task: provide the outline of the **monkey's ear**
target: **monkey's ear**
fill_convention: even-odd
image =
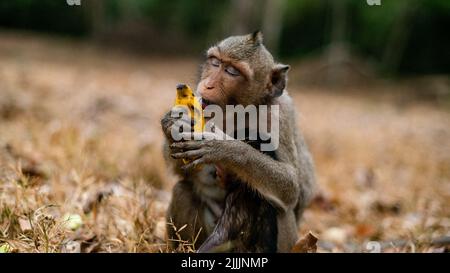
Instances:
[[[251,34],[250,35],[250,40],[256,45],[261,45],[263,42],[263,35],[261,31],[259,30],[256,31]]]
[[[274,68],[272,69],[271,78],[271,90],[270,90],[273,97],[277,97],[282,95],[283,92],[286,87],[287,81],[287,73],[291,66],[282,64],[276,64]]]

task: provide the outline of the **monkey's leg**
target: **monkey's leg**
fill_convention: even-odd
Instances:
[[[211,234],[198,249],[197,252],[201,253],[216,252],[231,252],[232,248],[232,246],[226,244],[231,243],[228,238],[227,234],[227,230],[221,225],[219,223]]]
[[[194,247],[197,248],[207,237],[207,230],[205,225],[204,216],[205,206],[195,194],[192,189],[192,182],[186,181],[179,181],[174,187],[172,194],[172,199],[167,214],[167,221],[169,224],[167,227],[167,231],[172,247],[177,248],[181,241],[192,243],[195,243]],[[187,226],[180,231],[179,231],[183,226]]]
[[[229,232],[238,228],[239,224],[233,221],[234,220],[238,221],[238,219],[234,219],[235,211],[233,208],[233,203],[239,200],[238,191],[232,191],[227,194],[225,201],[225,207],[223,213],[220,217],[218,222],[213,231],[200,247],[197,252],[203,253],[214,252],[232,252],[236,248],[231,244],[233,244],[232,239]]]
[[[272,206],[257,193],[241,182],[236,182],[235,186],[229,192],[227,196],[224,211],[211,235],[206,240],[197,252],[276,252],[277,248],[277,240],[278,234],[276,209]]]

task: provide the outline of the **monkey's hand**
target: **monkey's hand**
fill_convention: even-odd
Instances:
[[[182,111],[179,106],[175,106],[169,111],[165,114],[161,120],[161,124],[162,130],[165,136],[169,143],[173,143],[174,141],[172,133],[172,128],[174,124],[178,121],[182,121],[182,122],[190,124],[191,129],[193,126],[192,120],[184,120],[179,116],[174,116],[173,113],[178,113],[182,112]]]
[[[171,153],[171,157],[177,159],[186,159],[191,162],[182,168],[189,169],[201,164],[219,164],[257,191],[275,206],[284,211],[295,206],[299,197],[300,191],[298,183],[298,170],[289,162],[284,162],[278,161],[252,147],[248,144],[238,140],[232,139],[223,140],[217,137],[217,133],[205,132],[207,133],[182,133],[186,140],[189,135],[201,140],[189,140],[181,142],[177,142],[170,145]]]
[[[222,163],[230,158],[228,153],[232,153],[233,151],[238,150],[241,143],[240,141],[225,137],[221,131],[216,133],[207,132],[199,133],[182,133],[181,135],[183,139],[199,139],[197,140],[188,140],[181,142],[177,142],[170,145],[171,153],[171,157],[175,159],[187,159],[190,163],[182,167],[185,170],[192,169],[201,164],[209,164]],[[236,148],[232,148],[233,144]]]
[[[168,111],[163,117],[161,120],[161,124],[162,130],[167,139],[170,140],[172,139],[171,134],[171,128],[175,121],[174,118],[171,117],[171,111]]]

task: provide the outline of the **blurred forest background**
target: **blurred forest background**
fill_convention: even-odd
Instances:
[[[111,46],[129,46],[147,53],[197,53],[221,37],[233,34],[247,33],[259,29],[263,31],[268,48],[282,58],[302,58],[330,52],[334,55],[342,55],[350,52],[373,63],[377,70],[396,75],[449,73],[450,54],[448,48],[450,41],[448,30],[450,23],[450,3],[445,0],[384,0],[380,6],[369,6],[366,0],[266,0],[254,1],[222,0],[213,1],[203,0],[194,1],[182,0],[167,1],[159,0],[99,0],[81,1],[81,7],[69,6],[66,1],[40,0],[18,0],[0,2],[0,27],[37,31],[68,36],[87,37],[106,42]],[[338,60],[347,56],[336,56]]]
[[[266,47],[281,61],[291,65],[288,88],[301,115],[300,124],[316,162],[318,184],[317,195],[304,217],[299,233],[301,237],[311,231],[319,238],[318,252],[358,251],[409,252],[448,252],[450,243],[450,15],[450,0],[380,0],[381,5],[369,5],[366,0],[219,0],[215,1],[201,0],[82,0],[75,6],[76,0],[3,0],[0,4],[0,252],[168,252],[165,228],[179,228],[166,223],[164,216],[175,178],[168,174],[162,158],[159,119],[173,104],[176,83],[183,82],[195,85],[199,65],[206,48],[227,36],[263,30]],[[179,251],[193,251],[189,241]],[[370,247],[369,241],[378,241],[380,249]]]

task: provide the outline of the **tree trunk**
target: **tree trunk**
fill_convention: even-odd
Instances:
[[[332,17],[331,40],[329,49],[328,54],[328,82],[331,84],[337,84],[342,83],[344,76],[343,70],[342,68],[349,56],[347,45],[345,41],[346,32],[347,8],[347,4],[346,0],[331,0],[332,6]]]
[[[264,36],[264,43],[268,48],[275,56],[278,54],[279,44],[281,33],[283,21],[283,15],[285,0],[266,0],[264,15],[262,24],[262,28]]]
[[[105,11],[105,5],[103,0],[91,0],[91,1],[81,4],[86,7],[85,8],[86,11],[88,15],[87,17],[89,21],[89,25],[91,26],[92,37],[97,40],[101,38],[101,37],[105,32],[107,27]]]
[[[411,22],[413,16],[420,4],[419,1],[409,0],[407,1],[403,1],[401,6],[399,10],[399,14],[396,18],[394,25],[387,41],[383,56],[382,63],[382,67],[384,71],[388,74],[395,74],[402,60],[407,40],[408,40],[411,30]]]

